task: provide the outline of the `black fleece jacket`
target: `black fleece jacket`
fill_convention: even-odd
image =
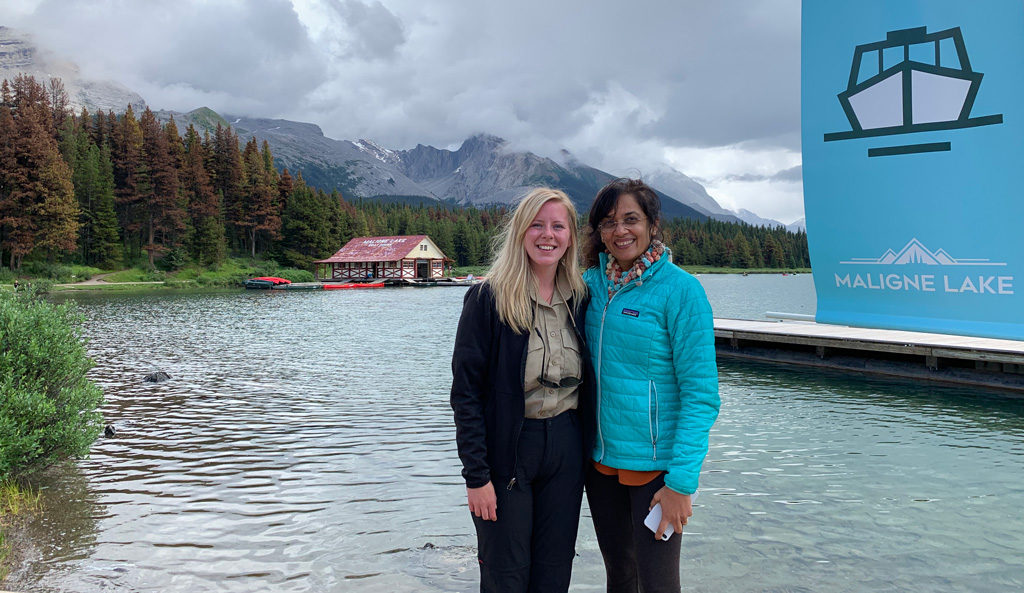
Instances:
[[[457,331],[452,361],[453,379],[451,391],[451,404],[455,417],[457,446],[467,487],[478,488],[493,480],[496,488],[504,486],[514,477],[517,463],[516,452],[525,411],[524,373],[529,333],[518,334],[499,319],[493,293],[489,285],[485,282],[470,288],[464,299],[464,305]],[[568,301],[584,367],[584,377],[579,389],[578,411],[582,426],[584,455],[588,458],[592,447],[595,429],[593,405],[595,378],[585,341],[585,318],[588,301]]]

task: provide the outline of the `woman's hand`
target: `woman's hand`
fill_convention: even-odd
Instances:
[[[469,507],[472,513],[476,516],[484,520],[497,521],[496,508],[496,494],[492,482],[489,482],[483,486],[478,488],[467,488],[467,495]]]
[[[682,534],[683,526],[687,524],[688,518],[692,516],[692,509],[691,496],[679,493],[664,486],[657,491],[651,501],[649,508],[653,508],[656,504],[660,503],[662,507],[662,519],[654,538],[660,540],[668,525],[672,525],[676,533]]]

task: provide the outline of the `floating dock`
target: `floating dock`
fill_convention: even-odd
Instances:
[[[779,321],[761,321],[715,318],[714,327],[718,357],[733,358],[832,369],[885,376],[1000,389],[1024,396],[1024,342],[1019,341],[929,333],[852,327],[793,320]]]
[[[296,290],[327,290],[350,289],[367,289],[387,287],[406,287],[471,286],[480,282],[480,280],[470,280],[451,278],[445,278],[423,280],[401,279],[391,279],[359,282],[325,281],[269,285],[257,286],[248,288],[291,291]]]

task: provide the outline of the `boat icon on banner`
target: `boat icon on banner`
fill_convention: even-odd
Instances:
[[[966,128],[1003,123],[1002,114],[971,117],[971,112],[984,74],[972,70],[961,30],[957,27],[928,34],[926,26],[887,32],[886,40],[856,46],[847,89],[837,95],[852,130],[825,134],[824,142]],[[951,150],[950,141],[868,149],[868,157]]]

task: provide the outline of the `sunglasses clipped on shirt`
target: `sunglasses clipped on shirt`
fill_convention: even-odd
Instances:
[[[547,343],[544,338],[539,329],[535,327],[534,329],[541,341],[543,346],[541,374],[538,378],[538,382],[541,386],[554,389],[567,388],[575,387],[580,385],[583,380],[579,377],[562,377],[557,383],[544,378],[544,374],[547,370],[547,364],[546,357],[548,348]]]

